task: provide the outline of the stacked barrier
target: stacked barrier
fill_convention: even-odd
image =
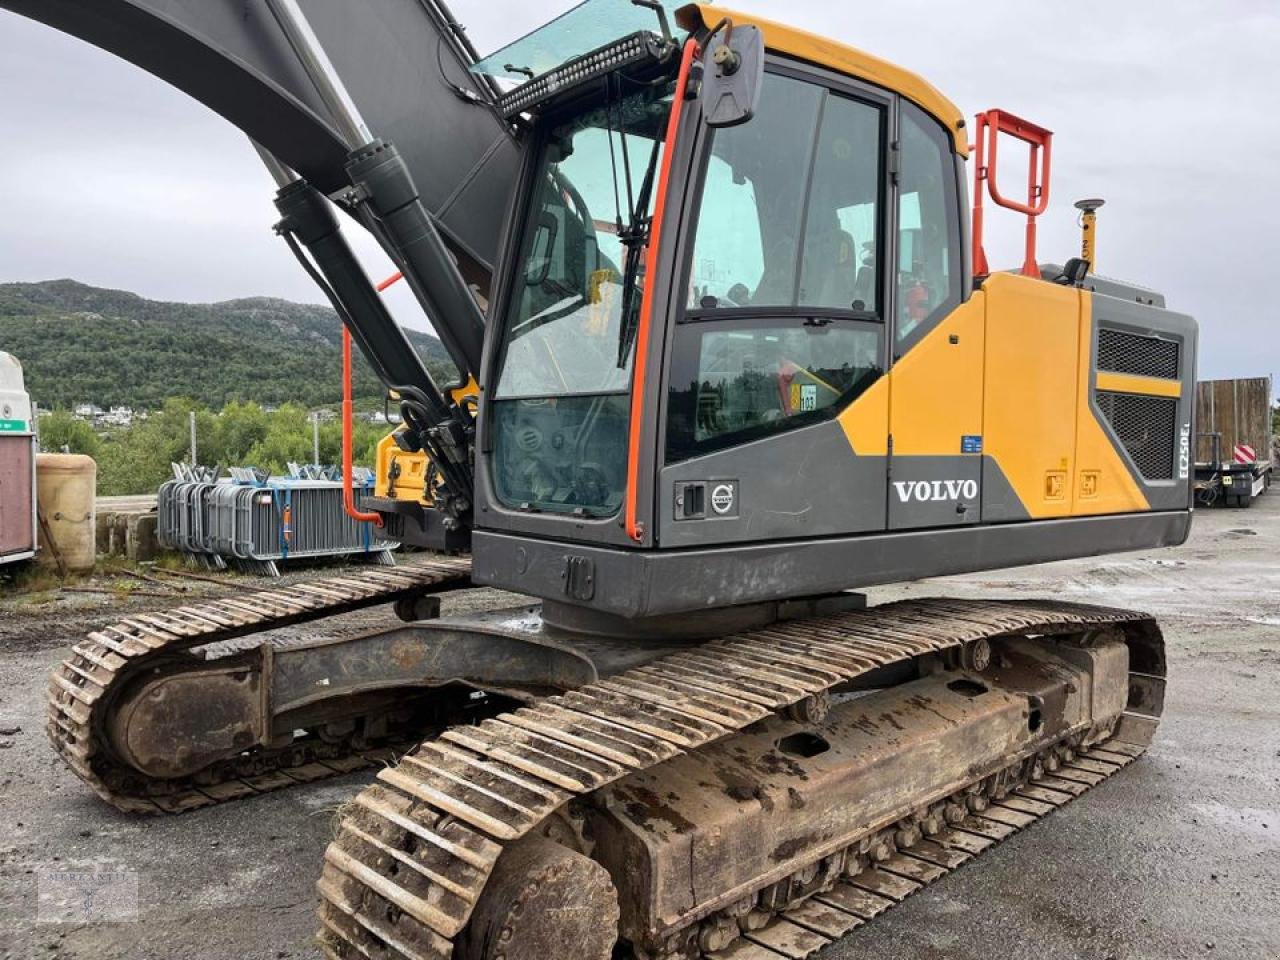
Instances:
[[[175,479],[163,484],[158,493],[158,538],[162,546],[185,553],[204,566],[221,569],[232,563],[238,568],[279,576],[278,564],[289,560],[358,554],[380,564],[393,564],[391,553],[400,543],[377,538],[372,523],[354,521],[343,509],[343,486],[330,469],[290,464],[290,476],[269,476],[252,468],[233,468],[225,479],[175,464]],[[357,506],[373,493],[373,473],[366,469],[357,469],[353,478]]]

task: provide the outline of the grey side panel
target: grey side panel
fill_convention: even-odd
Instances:
[[[1190,467],[1195,395],[1198,332],[1196,321],[1187,315],[1132,301],[1096,294],[1092,298],[1090,382],[1090,408],[1101,426],[1111,439],[1134,480],[1147,498],[1152,510],[1181,509],[1191,502],[1193,477]],[[1173,447],[1173,479],[1147,479],[1126,449],[1121,438],[1099,406],[1097,386],[1098,364],[1098,333],[1102,328],[1178,342],[1180,346],[1179,375],[1182,390],[1176,401],[1175,429],[1169,441]]]
[[[662,469],[659,484],[659,540],[663,548],[781,539],[792,539],[885,529],[886,457],[855,455],[839,422],[832,420],[685,461]],[[706,481],[708,494],[723,483],[734,484],[736,503],[721,515],[708,502],[704,519],[677,519],[676,496],[680,483]]]
[[[464,69],[471,54],[451,36],[440,7],[421,0],[302,0],[303,9],[373,134],[395,142],[409,164],[425,202],[457,249],[486,269],[494,258],[517,160],[517,147],[497,113],[484,101],[490,92]],[[350,184],[342,168],[348,149],[263,0],[0,0],[0,6],[75,35],[147,70],[218,112],[327,194]],[[442,77],[482,98],[479,105],[463,101]]]
[[[1011,522],[1029,520],[1030,515],[996,460],[989,456],[984,456],[982,468],[983,473],[982,490],[982,522],[987,523]]]
[[[982,503],[981,489],[983,480],[982,455],[957,455],[943,456],[893,456],[888,495],[889,529],[915,529],[979,523]]]
[[[632,551],[570,545],[477,531],[473,539],[473,582],[575,604],[627,618],[647,617],[825,593],[871,585],[1180,544],[1185,541],[1191,522],[1190,510],[1173,511],[844,537],[811,541],[677,551]],[[581,571],[590,571],[590,589],[578,589],[587,581]]]
[[[1097,275],[1088,275],[1083,284],[1083,289],[1108,296],[1162,308],[1167,305],[1163,294],[1130,282]],[[1051,281],[1062,275],[1063,269],[1062,265],[1045,261],[1041,265],[1041,278]]]

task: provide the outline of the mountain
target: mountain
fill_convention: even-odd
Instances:
[[[140,409],[158,408],[169,396],[188,396],[216,409],[235,399],[274,405],[291,401],[312,407],[335,404],[341,397],[340,322],[332,308],[258,296],[208,304],[173,303],[148,300],[130,292],[93,287],[68,279],[41,282],[0,284],[0,349],[15,355],[24,366],[28,393],[42,408],[67,408],[82,402],[103,406],[122,405]],[[434,375],[452,380],[455,370],[438,338],[411,330],[408,337]],[[364,398],[380,397],[383,390],[358,350],[354,372],[355,396]]]

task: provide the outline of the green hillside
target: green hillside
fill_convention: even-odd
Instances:
[[[23,365],[29,394],[43,408],[65,409],[82,402],[156,410],[170,396],[187,396],[215,410],[234,400],[276,405],[292,401],[310,407],[335,404],[340,398],[340,324],[334,311],[327,307],[259,297],[208,304],[171,303],[148,300],[129,292],[92,287],[69,279],[40,282],[0,284],[0,349],[15,355]],[[453,367],[438,338],[411,331],[410,338],[434,375],[453,378]],[[366,399],[382,395],[381,386],[360,356],[355,367],[355,394]]]

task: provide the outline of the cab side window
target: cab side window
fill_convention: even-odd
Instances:
[[[687,306],[697,309],[812,307],[873,314],[877,308],[875,250],[879,225],[883,110],[877,106],[837,95],[811,83],[769,74],[766,78],[758,115],[750,123],[716,133],[705,175],[693,255]]]
[[[861,313],[877,313],[878,304],[875,263],[881,166],[881,111],[871,105],[831,94],[827,99],[818,139],[806,215],[804,254],[797,304]]]
[[[815,132],[826,91],[812,84],[771,74],[766,76],[757,115],[747,124],[715,132],[704,180],[694,247],[688,305],[693,308],[730,309],[761,305],[788,306],[795,304],[808,173],[812,163]]]
[[[899,204],[897,283],[896,351],[899,356],[961,302],[961,277],[956,170],[950,141],[942,127],[916,106],[904,101],[901,106]]]

